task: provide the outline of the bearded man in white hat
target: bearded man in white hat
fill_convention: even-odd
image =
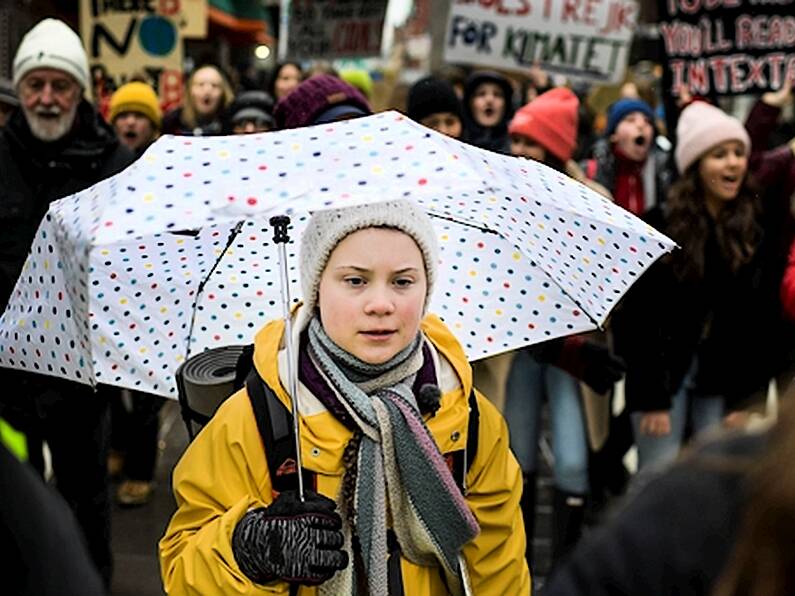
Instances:
[[[27,255],[40,222],[51,202],[86,188],[120,171],[132,162],[133,154],[119,142],[113,130],[83,96],[90,79],[87,58],[78,35],[62,21],[45,18],[23,37],[13,62],[13,82],[20,104],[0,132],[0,309],[4,309]],[[42,468],[41,449],[36,448],[44,439],[48,444],[58,488],[73,509],[86,537],[90,553],[105,582],[109,586],[112,564],[109,535],[110,514],[106,465],[108,434],[107,399],[87,386],[43,376],[0,369],[4,390],[0,395],[0,416],[27,435],[31,463]]]

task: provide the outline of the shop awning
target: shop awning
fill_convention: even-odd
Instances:
[[[270,45],[275,44],[274,29],[269,12],[263,5],[260,0],[209,0],[208,13],[208,19],[211,27],[220,27],[233,35],[234,42],[242,43],[258,43]]]

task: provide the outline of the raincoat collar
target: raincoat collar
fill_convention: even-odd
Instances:
[[[465,354],[459,342],[436,315],[428,314],[421,323],[421,330],[429,340],[432,347],[433,366],[436,372],[439,387],[443,395],[459,387],[463,387],[465,396],[472,390],[472,372]],[[284,320],[273,320],[260,330],[255,337],[254,365],[263,380],[271,387],[275,389],[278,396],[286,406],[290,406],[290,398],[287,391],[288,382],[286,374],[287,366],[285,342],[283,340]],[[304,415],[313,415],[327,410],[320,400],[304,385],[299,380],[298,387],[298,409]],[[300,305],[293,310],[292,328],[294,345],[299,346],[300,336],[311,319],[311,314]],[[294,364],[294,370],[298,370],[297,360]]]

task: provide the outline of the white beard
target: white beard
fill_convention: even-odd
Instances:
[[[71,129],[75,119],[78,103],[77,102],[67,111],[60,111],[57,107],[47,111],[41,109],[37,110],[29,110],[23,106],[23,111],[33,136],[42,141],[47,142],[54,142],[64,137]],[[55,118],[49,118],[41,116],[36,112],[41,112],[59,115]]]

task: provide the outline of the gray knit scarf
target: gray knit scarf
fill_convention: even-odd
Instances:
[[[452,595],[463,594],[464,589],[459,568],[459,555],[463,546],[479,533],[479,526],[459,490],[445,461],[424,422],[411,389],[414,377],[421,366],[424,337],[420,333],[411,344],[386,363],[374,365],[362,361],[336,345],[324,331],[316,316],[310,323],[308,331],[308,351],[316,367],[323,373],[362,433],[358,451],[354,506],[354,528],[346,527],[348,549],[352,530],[358,535],[369,594],[383,593],[387,584],[387,502],[391,513],[392,528],[406,558],[419,565],[440,567]],[[354,594],[358,581],[353,564],[320,587],[322,594]]]

